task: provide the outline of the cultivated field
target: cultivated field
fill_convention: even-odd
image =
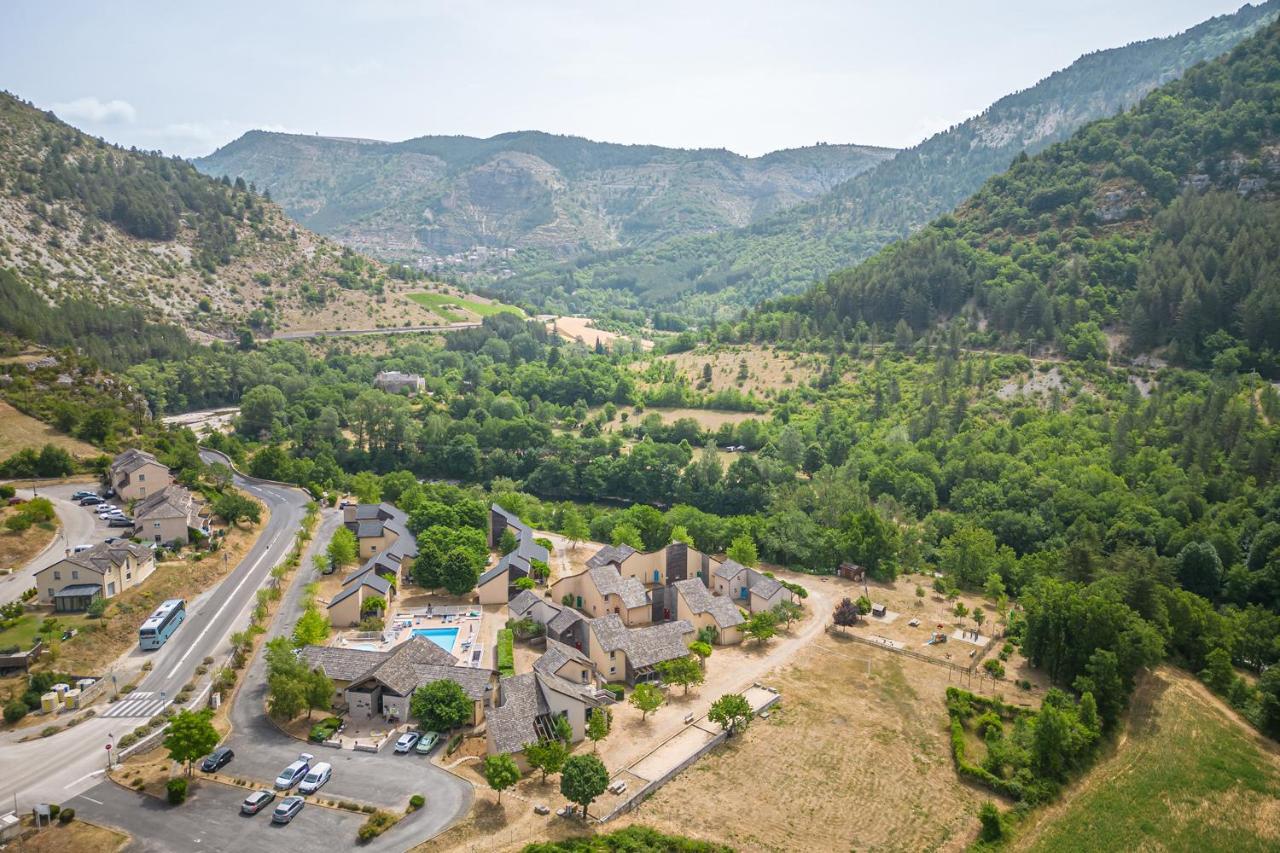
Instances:
[[[74,457],[92,457],[100,455],[101,451],[87,443],[62,433],[45,423],[20,412],[7,403],[0,401],[0,460],[24,448],[41,448],[48,443],[64,448]]]
[[[1165,667],[1143,679],[1134,695],[1126,727],[1115,749],[1057,803],[1032,815],[1031,823],[1021,830],[1011,849],[1052,853],[1073,853],[1082,849],[1151,851],[1182,850],[1274,851],[1280,848],[1280,746],[1261,737],[1188,674]]]
[[[753,391],[762,397],[767,390],[782,390],[806,384],[818,375],[823,363],[821,357],[778,351],[768,347],[743,345],[708,350],[701,349],[662,357],[673,362],[695,388],[702,382],[706,365],[711,365],[712,373],[710,384],[700,390],[712,392],[735,388],[744,394]],[[745,362],[747,378],[739,378]]]
[[[522,318],[524,314],[518,307],[488,300],[471,295],[465,297],[445,292],[417,292],[409,294],[409,298],[420,305],[424,306],[448,322],[459,322],[478,319],[501,313],[509,313]]]
[[[592,318],[564,316],[547,318],[548,327],[567,340],[580,342],[588,346],[594,346],[597,340],[606,348],[612,350],[618,340],[626,337],[610,331],[596,328]],[[651,350],[654,345],[652,341],[642,338],[640,342],[642,350]]]

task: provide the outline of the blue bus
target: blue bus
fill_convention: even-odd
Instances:
[[[140,649],[151,650],[160,648],[183,621],[185,617],[185,602],[181,599],[171,599],[163,602],[144,622],[139,631]]]

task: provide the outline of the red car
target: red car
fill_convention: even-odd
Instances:
[[[16,496],[11,498],[7,501],[9,506],[14,506],[26,503],[28,499]]]

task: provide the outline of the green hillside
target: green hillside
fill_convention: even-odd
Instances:
[[[837,274],[803,296],[778,305],[810,317],[820,328],[833,329],[862,322],[919,333],[951,318],[965,317],[985,343],[1019,347],[1029,342],[1054,342],[1071,357],[1105,356],[1100,326],[1130,331],[1133,352],[1167,348],[1169,356],[1185,363],[1277,370],[1280,333],[1280,211],[1275,192],[1280,185],[1280,23],[1275,23],[1216,62],[1201,65],[1146,98],[1131,112],[1092,124],[1033,158],[1023,157],[958,209],[859,267]]]
[[[630,251],[617,252],[526,272],[494,286],[527,299],[538,296],[549,309],[603,313],[616,306],[672,312],[683,317],[728,319],[750,304],[801,290],[830,273],[856,263],[954,207],[1024,151],[1034,153],[1069,136],[1081,126],[1134,105],[1144,95],[1199,62],[1221,55],[1276,16],[1280,3],[1274,0],[1205,22],[1181,34],[1090,54],[1024,91],[1004,97],[980,115],[931,138],[839,186],[820,199],[740,230],[680,237]]]

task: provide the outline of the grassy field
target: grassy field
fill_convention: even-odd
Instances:
[[[0,569],[17,569],[26,565],[30,560],[44,549],[57,534],[57,524],[52,521],[34,525],[23,532],[0,529]],[[14,508],[0,508],[0,523],[18,511]]]
[[[7,403],[0,401],[0,459],[6,458],[19,450],[29,447],[38,449],[49,443],[65,448],[73,457],[92,457],[100,455],[101,451],[87,443],[61,433],[48,424],[31,417],[18,411]]]
[[[1259,737],[1189,676],[1165,668],[1144,681],[1135,695],[1126,731],[1115,749],[1056,805],[1035,815],[1013,844],[1013,849],[1046,853],[1073,853],[1082,849],[1117,850],[1189,850],[1275,851],[1280,848],[1280,747]]]
[[[28,613],[18,618],[8,627],[0,631],[0,648],[17,645],[23,650],[29,649],[38,636],[43,636],[46,642],[60,637],[62,631],[72,628],[81,629],[90,619],[82,614],[52,614],[56,620],[55,631],[41,635],[41,629],[46,613]]]
[[[409,298],[415,302],[428,308],[442,318],[450,322],[466,321],[471,318],[457,311],[464,311],[483,318],[500,313],[510,313],[523,317],[523,312],[517,307],[501,303],[487,303],[441,293],[418,292],[409,294]]]

